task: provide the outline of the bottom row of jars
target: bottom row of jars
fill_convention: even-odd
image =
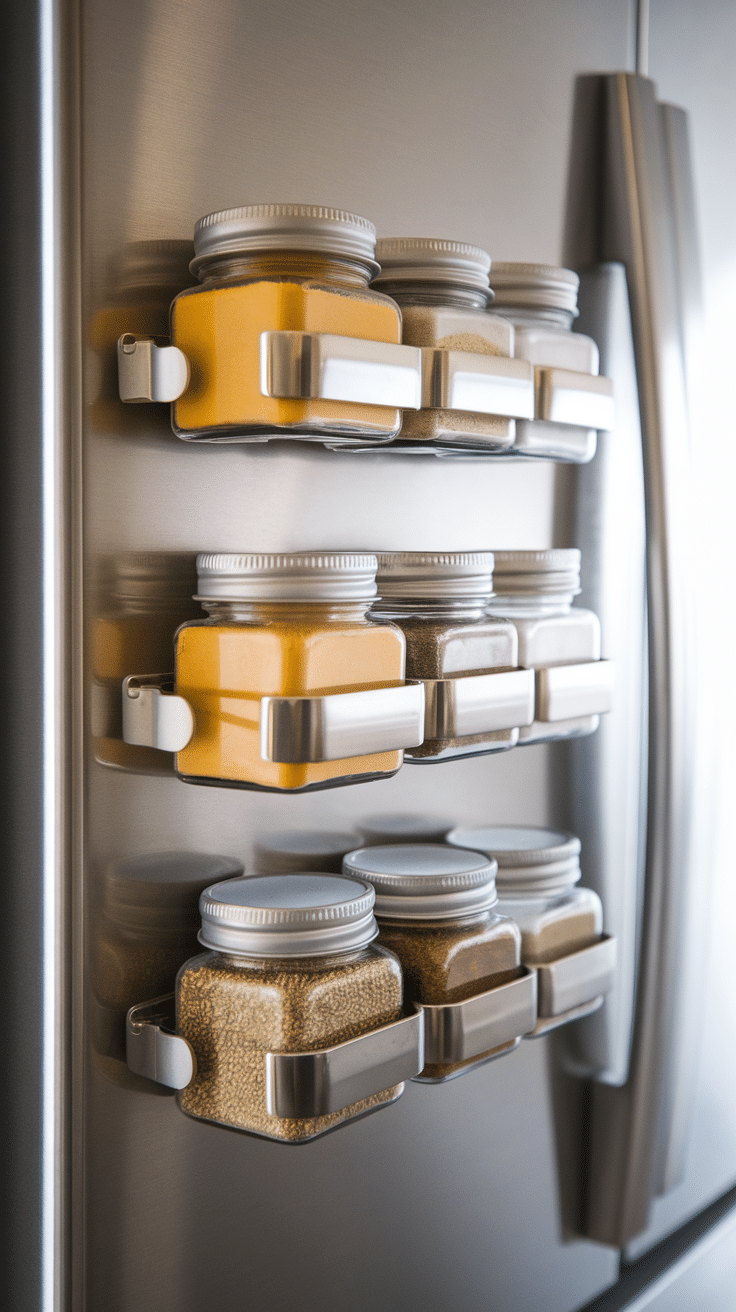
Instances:
[[[445,1081],[514,1049],[522,1035],[534,1036],[598,1008],[612,983],[611,952],[585,972],[585,955],[614,944],[602,937],[602,906],[595,892],[574,887],[580,877],[578,838],[528,827],[452,831],[446,843],[363,847],[345,856],[342,875],[313,872],[249,876],[213,884],[200,897],[202,953],[179,970],[176,999],[177,1034],[191,1046],[193,1078],[178,1094],[181,1109],[190,1115],[279,1140],[301,1142],[397,1100],[408,1077],[433,1082]],[[400,1071],[396,1063],[405,1025],[411,1023],[415,1065],[382,1088],[359,1081],[357,1069],[375,1059],[375,1071]],[[361,1095],[342,1105],[339,1093],[315,1101],[315,1084],[329,1085],[331,1077]],[[548,973],[546,994],[537,1000],[537,979]],[[298,1114],[300,1107],[323,1109],[320,1115]],[[567,973],[554,992],[554,969]]]

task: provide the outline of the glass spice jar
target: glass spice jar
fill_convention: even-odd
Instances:
[[[406,638],[406,678],[421,680],[440,680],[513,669],[517,666],[517,635],[513,623],[488,618],[487,607],[492,596],[494,559],[491,552],[402,552],[378,554],[377,597],[370,613],[398,624]],[[474,756],[509,748],[517,742],[519,733],[517,727],[448,738],[427,737],[420,746],[405,750],[406,762],[425,763]]]
[[[297,829],[289,829],[270,834],[256,843],[254,850],[254,865],[258,873],[280,873],[312,871],[341,874],[343,857],[356,846],[357,833],[330,831],[316,831]]]
[[[194,709],[195,729],[189,744],[176,755],[176,773],[189,782],[279,790],[304,790],[389,776],[397,771],[403,759],[400,750],[335,760],[290,764],[264,760],[261,754],[260,717],[262,696],[303,697],[399,686],[404,682],[405,642],[400,629],[367,612],[375,593],[375,555],[318,552],[299,554],[201,554],[197,559],[199,599],[210,618],[181,626],[175,639],[175,687]]]
[[[212,886],[201,897],[202,930],[199,937],[207,951],[184,964],[177,979],[177,1031],[189,1041],[197,1058],[197,1073],[192,1083],[178,1094],[179,1105],[186,1114],[286,1142],[302,1142],[396,1100],[404,1086],[396,1085],[335,1112],[312,1118],[281,1118],[268,1113],[266,1098],[266,1053],[309,1052],[336,1045],[398,1019],[402,1002],[401,970],[395,957],[373,942],[378,932],[373,914],[374,892],[365,882],[327,874],[303,873],[288,875],[255,876]]]
[[[496,862],[479,853],[460,850],[440,844],[398,845],[361,848],[345,857],[344,872],[373,884],[376,892],[375,914],[380,928],[379,943],[395,954],[401,963],[406,1001],[430,1005],[456,1004],[520,976],[520,933],[514,921],[497,913]],[[426,1064],[418,1079],[437,1082],[449,1079],[515,1047],[515,1040],[459,1063]]]
[[[556,367],[597,377],[599,370],[599,354],[597,345],[590,337],[570,331],[573,321],[577,316],[578,275],[570,270],[549,265],[493,262],[493,315],[505,318],[515,329],[514,356],[538,367]],[[596,453],[597,431],[579,426],[535,419],[517,420],[513,451],[520,454],[586,463]]]
[[[197,948],[199,894],[215,880],[220,881],[243,874],[243,864],[229,857],[193,852],[161,852],[145,854],[117,862],[105,869],[93,896],[92,975],[92,1011],[95,1049],[99,1053],[125,1061],[125,1015],[130,1007],[172,992],[179,967]]]
[[[191,380],[185,393],[172,405],[172,426],[179,436],[213,441],[262,440],[263,436],[282,437],[388,440],[400,430],[400,411],[393,407],[331,400],[286,398],[265,395],[261,385],[261,334],[270,330],[330,334],[395,344],[401,341],[401,314],[393,300],[368,286],[378,267],[374,260],[375,228],[368,220],[344,211],[320,206],[292,204],[248,205],[210,214],[197,221],[194,234],[195,257],[190,267],[203,284],[178,295],[171,306],[171,339],[191,363]]]
[[[569,833],[528,826],[454,829],[448,837],[448,844],[481,852],[498,863],[496,880],[499,897],[499,909],[514,920],[521,931],[521,952],[523,964],[532,967],[545,964],[597,943],[602,933],[602,906],[599,896],[591,889],[575,887],[581,877],[580,860],[581,841]]]
[[[521,668],[532,669],[596,661],[601,657],[600,623],[594,612],[572,605],[573,597],[579,592],[581,553],[577,548],[536,551],[498,551],[494,553],[494,594],[487,607],[488,614],[498,618],[503,617],[513,623],[518,635],[518,663]],[[587,715],[574,718],[547,722],[538,719],[519,730],[519,745],[586,735],[595,731],[599,723],[599,715]]]
[[[514,329],[508,320],[485,311],[492,295],[489,285],[490,256],[484,251],[466,243],[430,238],[387,238],[378,241],[375,255],[382,269],[371,284],[388,294],[401,308],[403,322],[402,340],[406,345],[479,354],[511,357],[514,353]],[[403,411],[400,441],[425,443],[440,448],[483,451],[508,448],[513,444],[514,422],[503,416],[424,405],[420,411]]]

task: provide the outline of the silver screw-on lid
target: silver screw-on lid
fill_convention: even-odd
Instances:
[[[578,274],[564,268],[542,264],[493,262],[492,288],[495,294],[494,312],[508,308],[535,309],[558,309],[577,317]]]
[[[197,556],[198,600],[267,600],[316,602],[325,600],[370,601],[376,594],[375,576],[377,563],[375,555],[367,554],[331,552],[308,552],[288,554],[253,554],[203,553]]]
[[[493,578],[495,592],[499,595],[549,594],[576,595],[580,590],[581,553],[577,548],[534,551],[496,551]]]
[[[498,863],[497,884],[501,898],[511,899],[517,895],[540,895],[563,892],[578,882],[581,873],[579,859],[581,847],[580,840],[567,832],[529,826],[494,826],[479,828],[456,828],[448,835],[447,842],[456,847],[484,853]]]
[[[292,874],[256,875],[213,885],[202,893],[199,904],[202,923],[199,940],[207,947],[237,955],[264,957],[323,956],[357,949],[374,940],[378,931],[373,912],[374,892],[371,886],[359,880],[326,873],[303,872]]]
[[[497,902],[495,882],[497,862],[478,852],[463,851],[440,844],[395,844],[361,848],[345,856],[343,871],[371,883],[376,891],[375,911],[377,916],[416,920],[434,920],[451,919],[487,910]]]
[[[377,590],[381,598],[412,598],[445,599],[476,597],[491,598],[493,587],[494,555],[490,552],[394,552],[377,554]]]
[[[374,256],[376,237],[375,227],[369,220],[341,209],[307,204],[255,204],[214,212],[199,219],[194,229],[194,244],[195,256],[190,265],[192,273],[200,274],[209,261],[223,257],[263,251],[301,251],[348,257],[366,266],[371,274],[379,271]]]
[[[131,603],[155,601],[162,606],[180,606],[185,601],[191,603],[196,581],[194,559],[190,554],[161,552],[121,552],[99,561],[99,574],[100,584],[108,595],[114,599]]]
[[[381,272],[374,280],[374,285],[381,286],[398,283],[444,283],[449,286],[479,290],[490,295],[489,282],[491,258],[484,250],[465,243],[432,238],[381,238],[376,245],[376,258],[381,267]]]
[[[222,881],[242,874],[244,865],[235,858],[206,853],[169,851],[148,853],[116,862],[105,870],[101,887],[103,908],[118,927],[136,930],[175,933],[195,930],[199,924],[198,899],[202,891],[214,881]]]
[[[281,831],[268,835],[255,846],[254,859],[258,871],[264,873],[283,873],[299,871],[341,872],[343,857],[354,848],[358,839],[356,833],[329,831],[311,831],[299,829]]]
[[[403,813],[374,815],[363,819],[358,823],[357,828],[364,845],[417,844],[436,843],[443,842],[447,834],[454,826],[454,820],[436,816]]]

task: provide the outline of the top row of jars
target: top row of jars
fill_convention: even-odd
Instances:
[[[340,210],[308,205],[255,205],[208,214],[195,225],[192,271],[202,282],[177,294],[171,308],[171,346],[125,334],[118,341],[120,396],[127,401],[171,400],[173,431],[186,440],[254,442],[289,437],[363,449],[391,442],[393,449],[445,453],[523,454],[586,462],[595,452],[596,430],[612,426],[611,384],[598,376],[598,348],[590,338],[570,330],[577,313],[578,276],[569,270],[534,264],[495,264],[490,287],[491,258],[485,251],[464,243],[428,238],[377,239],[373,223]]]

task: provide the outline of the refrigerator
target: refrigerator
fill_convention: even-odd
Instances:
[[[727,0],[500,2],[280,0],[37,0],[4,12],[6,160],[3,473],[5,580],[5,1103],[7,1308],[48,1312],[191,1312],[228,1305],[266,1312],[289,1308],[570,1312],[585,1308],[731,1308],[736,1269],[736,1009],[731,979],[734,897],[729,821],[734,770],[728,529],[735,468],[730,402],[736,262],[729,144],[736,124],[736,25]],[[616,987],[600,1012],[441,1086],[409,1083],[397,1104],[296,1149],[184,1117],[171,1092],[127,1069],[121,1017],[101,1007],[97,982],[105,931],[100,907],[111,869],[165,852],[223,855],[252,869],[255,847],[278,828],[350,830],[371,813],[446,813],[459,824],[549,824],[580,834],[584,885],[597,888],[620,952]],[[601,616],[604,652],[618,667],[615,709],[593,737],[402,770],[391,779],[295,796],[188,785],[157,760],[130,760],[116,748],[115,709],[95,670],[95,643],[117,585],[151,560],[170,561],[184,614],[197,614],[185,584],[198,551],[542,549],[581,546],[583,598]],[[616,423],[590,463],[336,451],[296,441],[211,445],[178,441],[163,405],[123,406],[117,393],[116,337],[156,318],[181,285],[195,220],[221,207],[285,201],[336,206],[371,218],[382,236],[433,236],[471,242],[501,261],[563,263],[581,273],[579,329],[596,338],[616,396]]]

